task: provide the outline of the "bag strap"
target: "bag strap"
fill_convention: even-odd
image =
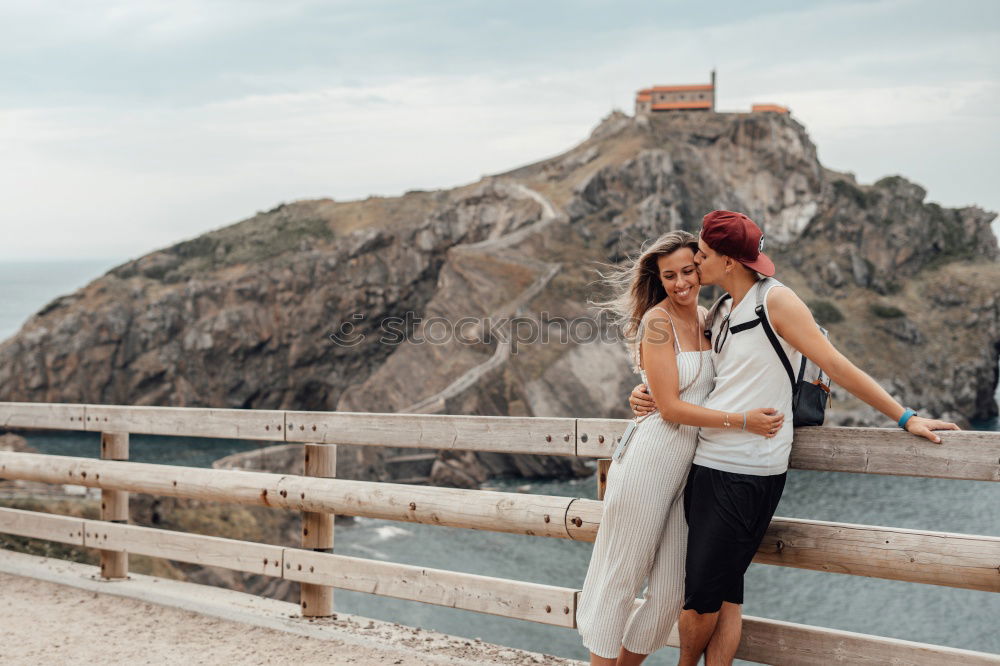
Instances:
[[[767,291],[763,288],[765,284],[769,284],[773,283],[775,287],[779,283],[774,278],[766,277],[758,281],[754,284],[756,307],[760,307],[764,305],[766,297]]]
[[[750,320],[741,324],[730,326],[729,333],[735,334],[752,329],[761,324],[763,318],[757,313],[759,318]],[[765,278],[756,282],[752,289],[754,290],[756,305],[758,307],[762,306],[764,301],[765,293],[762,287],[767,282],[773,278]]]
[[[756,286],[757,290],[755,311],[767,337],[779,358],[787,374],[792,387],[793,395],[797,392],[797,385],[793,368],[767,318],[764,302],[767,292],[762,288],[762,284],[772,279],[767,277],[765,280],[761,280]],[[804,372],[804,363],[802,371]]]
[[[718,298],[708,311],[706,315],[705,321],[704,336],[710,343],[712,339],[712,331],[715,318],[719,309],[726,299],[731,297],[729,293],[725,293]]]

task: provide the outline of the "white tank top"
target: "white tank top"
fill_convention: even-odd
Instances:
[[[782,428],[773,439],[741,430],[742,418],[735,422],[735,428],[701,428],[693,463],[727,472],[764,476],[780,474],[787,470],[793,435],[792,402],[792,387],[784,367],[760,324],[736,333],[730,331],[717,354],[714,350],[727,314],[730,328],[756,320],[756,287],[753,287],[733,310],[731,298],[721,306],[713,321],[713,359],[716,375],[715,386],[704,405],[708,408],[735,413],[763,407],[772,407],[783,413],[785,418]],[[793,368],[798,369],[802,355],[782,338],[777,336]],[[775,282],[766,288],[764,308],[770,322],[766,293],[781,283]]]
[[[683,351],[672,317],[666,309],[660,306],[652,306],[643,316],[638,329],[636,354],[638,354],[638,345],[641,344],[643,329],[647,322],[647,318],[655,308],[664,312],[672,330],[678,373],[678,387],[680,400],[701,406],[710,391],[714,381],[714,372],[712,368],[710,350],[698,351]],[[639,372],[643,382],[652,394],[645,368],[639,366]],[[693,430],[693,426],[680,425],[682,429]]]

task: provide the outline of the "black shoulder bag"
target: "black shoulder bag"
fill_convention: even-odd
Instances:
[[[794,427],[822,425],[825,419],[825,410],[830,401],[830,385],[824,381],[825,376],[821,368],[803,354],[797,379],[794,374],[792,366],[768,320],[764,305],[765,290],[761,287],[770,277],[757,283],[756,307],[755,311],[766,335],[788,375],[793,390],[792,406]],[[828,338],[828,331],[820,326],[820,330],[824,336]]]

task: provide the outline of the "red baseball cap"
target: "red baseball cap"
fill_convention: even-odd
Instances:
[[[749,217],[742,213],[724,210],[715,210],[704,216],[701,238],[710,248],[737,261],[751,269],[767,276],[772,276],[776,273],[773,261],[763,253],[764,233]]]

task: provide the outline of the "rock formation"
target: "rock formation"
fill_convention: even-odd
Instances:
[[[797,289],[831,331],[832,339],[902,401],[921,410],[961,419],[995,417],[1000,320],[998,248],[989,224],[995,215],[975,207],[948,209],[925,201],[924,189],[896,175],[867,186],[821,165],[805,129],[791,117],[775,114],[682,114],[632,118],[615,111],[585,141],[565,154],[451,190],[347,202],[319,200],[292,203],[125,263],[76,292],[50,302],[0,347],[0,400],[428,413],[626,417],[625,395],[635,382],[622,344],[587,304],[600,294],[595,268],[635,253],[643,241],[673,228],[698,229],[702,215],[713,208],[743,209],[763,226],[782,280]],[[385,460],[432,451],[344,446],[338,453],[338,476],[380,480],[422,475],[440,483],[471,486],[495,474],[579,476],[591,470],[576,459],[485,454],[424,456],[424,463],[401,473]],[[832,423],[881,423],[885,420],[849,400],[836,400]],[[445,330],[467,317],[464,341]]]
[[[0,451],[14,452],[38,453],[35,449],[29,445],[24,437],[13,433],[4,433],[0,435]]]

